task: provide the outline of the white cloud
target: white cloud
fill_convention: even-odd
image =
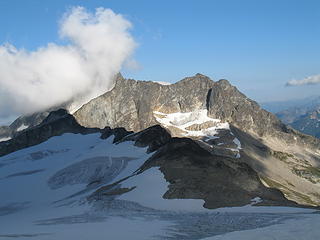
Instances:
[[[0,116],[4,117],[10,114],[24,114],[33,112],[57,105],[81,96],[83,101],[90,99],[99,95],[110,89],[114,75],[119,72],[124,64],[134,61],[130,58],[136,46],[134,39],[130,34],[131,23],[119,14],[115,14],[111,9],[97,8],[94,14],[81,7],[74,7],[61,19],[59,35],[68,41],[69,45],[59,45],[52,43],[31,52],[24,49],[18,49],[7,43],[0,46],[0,103]]]
[[[301,80],[291,80],[286,83],[286,86],[292,86],[309,85],[320,84],[320,75],[312,75],[314,76],[310,76],[305,78]]]

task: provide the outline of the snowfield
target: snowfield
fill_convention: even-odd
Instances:
[[[183,131],[185,137],[200,137],[205,136],[207,137],[214,136],[218,133],[217,130],[225,129],[230,130],[228,123],[224,123],[220,120],[211,118],[207,116],[207,109],[203,109],[198,111],[183,113],[179,112],[175,113],[167,114],[160,112],[154,111],[155,117],[158,122],[165,127],[174,127],[179,129]],[[196,131],[194,130],[188,130],[187,128],[193,125],[205,124],[203,123],[213,123],[215,126]]]
[[[0,142],[7,141],[11,139],[11,137],[3,137],[5,138],[0,138]]]
[[[241,231],[237,231],[217,236],[201,239],[204,240],[257,240],[255,239],[264,240],[270,240],[274,239],[285,240],[314,240],[319,239],[320,233],[319,226],[320,214],[318,213],[316,214],[309,214],[307,215],[301,214],[298,219],[288,220],[283,223],[261,228],[247,230]]]
[[[53,137],[41,144],[15,152],[0,158],[0,239],[70,240],[119,239],[141,240],[146,239],[281,239],[318,239],[314,236],[320,236],[320,229],[318,225],[320,221],[320,214],[311,210],[292,208],[262,207],[244,206],[244,207],[209,210],[202,207],[204,201],[197,199],[184,200],[180,199],[169,200],[161,198],[168,188],[168,184],[158,168],[151,168],[141,174],[136,174],[136,170],[152,155],[146,153],[146,148],[135,147],[132,142],[123,142],[119,144],[113,144],[113,136],[102,140],[99,133],[86,135],[76,134],[66,134],[57,137]],[[120,183],[119,187],[133,189],[121,195],[105,196],[102,200],[88,201],[88,197],[100,187],[108,184],[115,183],[123,178],[128,178]],[[252,202],[260,200],[256,197]],[[237,147],[241,148],[240,142]]]
[[[153,112],[155,118],[163,127],[168,128],[175,128],[180,130],[179,135],[183,137],[188,137],[203,138],[202,141],[210,147],[213,147],[207,142],[211,140],[219,138],[219,131],[224,130],[229,131],[234,137],[233,142],[236,146],[236,148],[226,148],[235,153],[235,158],[240,158],[241,143],[234,135],[230,129],[230,126],[228,122],[223,122],[219,119],[215,119],[208,117],[208,113],[207,109],[203,109],[184,113],[178,112],[167,114],[161,112],[155,111]],[[195,127],[195,125],[197,130],[191,130],[190,127]]]

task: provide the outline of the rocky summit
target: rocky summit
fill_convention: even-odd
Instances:
[[[53,137],[66,133],[88,133],[104,131],[102,139],[115,134],[115,142],[131,140],[139,147],[149,146],[148,152],[156,152],[139,170],[157,166],[164,175],[166,181],[170,183],[168,192],[164,193],[165,198],[201,199],[205,200],[205,207],[237,206],[247,203],[256,195],[263,200],[261,204],[289,205],[296,204],[315,206],[319,205],[320,184],[320,140],[294,130],[284,124],[274,115],[264,110],[254,101],[248,98],[226,80],[213,81],[208,77],[201,74],[185,78],[174,84],[165,85],[150,81],[139,81],[123,78],[119,73],[111,90],[87,103],[72,115],[62,110],[51,112],[47,111],[27,116],[22,116],[6,129],[11,129],[11,140],[0,143],[0,154],[5,155],[20,149],[39,144]],[[228,188],[220,189],[223,184]],[[231,194],[235,202],[230,201]],[[270,193],[276,189],[280,192]],[[213,181],[217,184],[207,184]]]
[[[123,127],[130,131],[140,131],[146,128],[159,123],[156,119],[157,113],[163,114],[193,112],[201,110],[207,110],[208,117],[230,123],[246,132],[256,135],[258,137],[265,137],[269,136],[284,139],[288,142],[293,143],[299,142],[318,146],[319,141],[300,134],[289,128],[284,124],[274,115],[264,110],[254,101],[248,98],[240,92],[226,80],[213,81],[208,77],[201,74],[185,78],[175,84],[165,85],[150,81],[138,81],[130,79],[125,79],[119,74],[115,82],[113,89],[83,105],[74,115],[78,122],[83,126],[104,128],[105,126],[116,127]]]

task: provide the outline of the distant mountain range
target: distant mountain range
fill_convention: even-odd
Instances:
[[[293,100],[285,102],[277,102],[263,103],[262,106],[268,110],[276,114],[276,116],[280,118],[285,124],[288,124],[294,128],[304,133],[320,138],[320,96],[315,97],[311,97],[299,100]]]

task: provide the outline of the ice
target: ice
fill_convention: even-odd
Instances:
[[[288,220],[282,223],[266,227],[247,230],[241,231],[236,231],[229,233],[212,237],[204,238],[201,240],[257,240],[255,239],[264,240],[271,240],[275,239],[280,240],[302,240],[300,239],[309,240],[314,240],[319,239],[320,233],[319,223],[320,221],[320,214],[310,214],[306,215],[302,213],[300,216],[295,218],[292,220]]]

